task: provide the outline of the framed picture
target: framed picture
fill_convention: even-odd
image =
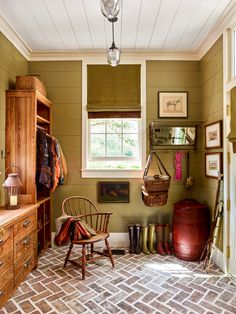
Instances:
[[[188,116],[188,93],[186,92],[158,92],[158,117],[161,118],[187,118]]]
[[[101,203],[128,203],[129,201],[129,182],[98,182],[98,202]]]
[[[205,126],[205,147],[208,148],[221,148],[222,146],[222,120],[220,120],[213,123],[209,124]]]
[[[205,174],[207,177],[218,178],[218,173],[220,172],[221,174],[222,170],[222,153],[218,152],[220,153],[206,153],[205,156]]]

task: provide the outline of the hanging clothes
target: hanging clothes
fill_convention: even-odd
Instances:
[[[37,166],[36,179],[38,183],[42,184],[49,189],[51,188],[52,178],[52,170],[50,164],[50,157],[48,141],[47,136],[45,132],[39,129],[38,131],[37,129]]]
[[[37,129],[37,175],[36,179],[38,183],[42,184],[53,192],[56,188],[58,184],[64,184],[65,180],[65,177],[67,173],[67,168],[65,158],[59,143],[57,139],[49,135],[41,129]]]

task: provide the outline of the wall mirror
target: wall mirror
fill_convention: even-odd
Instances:
[[[155,146],[195,146],[196,144],[197,127],[195,126],[168,126],[158,125],[158,123],[154,122],[151,123],[151,128],[150,132],[151,138],[150,137],[151,143],[151,148],[155,148]]]

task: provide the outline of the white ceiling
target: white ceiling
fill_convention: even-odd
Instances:
[[[115,43],[122,51],[171,52],[197,52],[203,42],[212,30],[223,20],[224,16],[235,1],[229,0],[121,0],[121,10],[118,16],[118,21],[115,25]],[[30,52],[41,52],[45,51],[56,52],[98,51],[110,47],[112,41],[111,34],[111,23],[106,20],[101,13],[99,0],[0,0],[0,11],[1,17],[14,31],[28,48]]]

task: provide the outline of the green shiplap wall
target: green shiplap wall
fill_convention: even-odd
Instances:
[[[54,104],[53,109],[53,133],[59,140],[66,156],[68,164],[68,176],[66,184],[58,187],[53,196],[53,217],[59,216],[61,212],[61,204],[64,198],[74,194],[87,196],[97,203],[97,182],[103,180],[93,179],[81,179],[81,156],[82,152],[81,141],[82,124],[81,115],[82,87],[82,63],[78,61],[66,61],[28,62],[6,38],[0,32],[0,149],[5,149],[5,90],[14,88],[16,75],[33,74],[39,74],[46,86],[48,97]],[[202,120],[204,125],[222,119],[223,85],[223,58],[222,39],[221,37],[200,61],[147,61],[146,91],[147,95],[146,101],[147,113],[147,155],[149,151],[149,124],[157,119],[157,91],[188,91],[188,120]],[[213,208],[214,201],[217,184],[217,180],[205,178],[205,159],[204,126],[200,129],[198,151],[190,153],[190,174],[195,178],[195,183],[190,192],[186,191],[184,185],[186,174],[186,159],[184,158],[182,163],[183,173],[183,178],[181,182],[174,181],[174,152],[160,152],[160,156],[171,174],[172,178],[167,205],[159,208],[146,207],[142,201],[140,191],[141,179],[127,179],[130,183],[130,204],[97,204],[100,209],[112,211],[111,232],[126,232],[128,223],[140,223],[171,222],[173,207],[173,203],[185,197],[193,197]],[[3,188],[0,188],[0,205],[4,204]],[[0,170],[5,168],[5,160],[0,158]],[[217,246],[222,247],[222,240]]]
[[[0,32],[0,150],[5,150],[5,90],[14,88],[15,84],[15,77],[18,75],[24,75],[28,73],[28,63],[26,60],[11,43],[7,40],[5,36]],[[4,176],[0,175],[0,206],[5,204],[4,192],[2,186],[3,181],[4,183]],[[0,170],[5,170],[5,159],[0,159]]]
[[[194,176],[198,178],[197,183],[194,187],[192,192],[192,196],[207,204],[211,208],[211,212],[213,212],[217,187],[217,179],[213,179],[205,176],[205,152],[223,152],[223,149],[205,149],[205,125],[218,121],[223,119],[223,39],[221,36],[217,41],[209,50],[200,61],[201,79],[201,112],[200,117],[203,125],[203,129],[201,133],[199,147],[198,157],[195,164],[192,165],[192,172]],[[218,241],[218,246],[222,251],[222,231]]]
[[[47,89],[48,98],[53,102],[53,135],[59,139],[68,163],[68,177],[65,185],[57,188],[53,195],[53,205],[54,217],[60,216],[61,210],[61,204],[64,199],[71,195],[82,195],[88,197],[95,202],[99,209],[113,211],[110,230],[113,232],[126,232],[128,223],[143,223],[170,222],[172,217],[173,203],[186,196],[186,191],[183,184],[184,180],[179,183],[172,180],[167,206],[155,208],[145,206],[141,198],[141,179],[127,179],[130,183],[130,203],[124,204],[97,204],[97,182],[104,179],[81,179],[81,157],[82,153],[81,142],[81,128],[82,124],[81,115],[82,83],[81,85],[82,69],[82,63],[78,61],[58,62],[49,62],[29,62],[29,73],[40,75]],[[158,90],[181,90],[188,91],[189,95],[189,119],[195,119],[199,118],[197,109],[200,103],[199,92],[199,62],[163,62],[151,61],[147,63],[147,133],[149,123],[157,118],[157,94]],[[173,160],[174,156],[172,152],[162,154],[162,157],[172,176],[174,175]]]

